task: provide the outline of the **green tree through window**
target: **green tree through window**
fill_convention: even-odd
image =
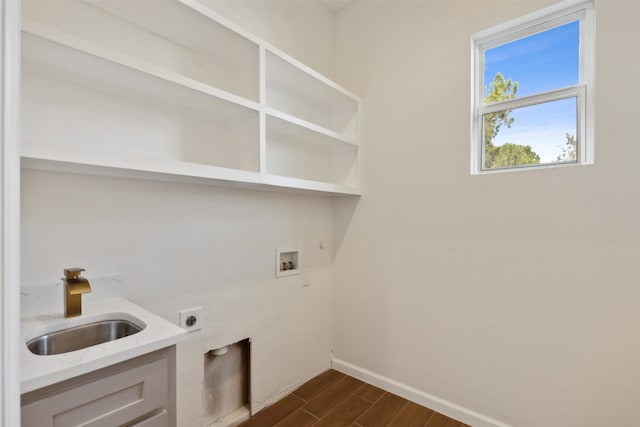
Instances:
[[[567,140],[564,147],[560,147],[563,152],[557,157],[557,161],[575,161],[577,157],[576,156],[577,141],[573,135],[572,136],[567,132],[565,136]]]
[[[508,143],[503,144],[499,146],[494,145],[493,140],[499,132],[502,126],[510,128],[516,118],[510,117],[511,110],[505,110],[488,114],[484,116],[484,136],[485,168],[497,168],[523,165],[540,164],[540,156],[532,150],[531,146]],[[510,77],[507,81],[499,71],[490,84],[490,88],[485,96],[484,104],[489,104],[509,100],[515,98],[518,90],[518,82],[514,82]]]

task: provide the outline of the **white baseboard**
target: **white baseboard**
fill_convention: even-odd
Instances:
[[[418,404],[429,408],[474,427],[512,427],[507,424],[483,415],[453,403],[429,394],[386,377],[359,367],[337,358],[332,358],[332,368],[336,370],[400,396]]]

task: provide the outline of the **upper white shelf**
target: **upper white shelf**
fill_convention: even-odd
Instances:
[[[151,2],[142,0],[114,1],[109,0],[71,1],[27,1],[22,2],[23,17],[36,23],[60,30],[67,34],[129,57],[135,58],[158,67],[254,101],[259,101],[259,46],[251,41],[179,1],[160,0]]]
[[[266,105],[271,108],[327,129],[346,139],[354,141],[358,139],[358,110],[359,100],[354,96],[327,79],[310,70],[306,70],[295,62],[287,61],[284,57],[268,51],[266,55]]]
[[[267,107],[265,110],[268,117],[274,117],[310,131],[323,135],[331,139],[356,146],[360,145],[359,144],[357,139],[351,137],[347,137],[331,130],[286,113]]]
[[[359,162],[358,97],[273,47],[222,18],[194,0],[115,0],[28,1],[23,2],[22,45],[22,167],[203,183],[233,183],[244,187],[303,190],[331,194],[360,194],[358,179]]]

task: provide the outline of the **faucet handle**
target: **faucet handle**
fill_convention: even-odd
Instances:
[[[77,279],[80,275],[86,269],[80,268],[65,268],[64,270],[65,278],[68,279]]]

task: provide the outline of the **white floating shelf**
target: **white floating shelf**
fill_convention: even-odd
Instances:
[[[258,173],[178,161],[127,155],[97,150],[79,150],[75,147],[53,146],[46,144],[40,146],[31,140],[28,145],[24,145],[21,153],[23,169],[87,174],[92,175],[186,183],[229,186],[255,190],[273,190],[293,192],[314,192],[333,196],[346,195],[362,195],[359,188],[343,186],[314,181],[295,179]]]

